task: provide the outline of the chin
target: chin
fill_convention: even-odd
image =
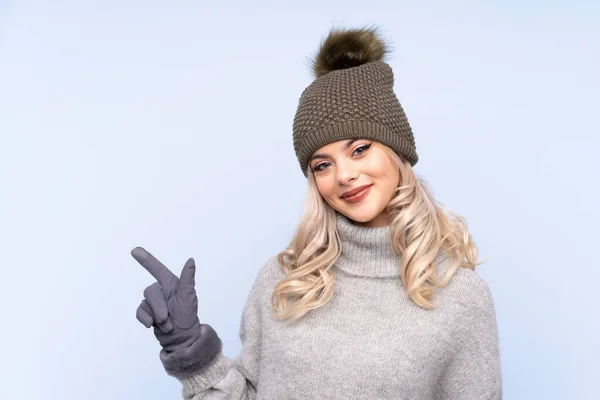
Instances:
[[[381,211],[374,208],[368,207],[362,207],[362,209],[348,209],[346,207],[338,211],[346,216],[350,219],[358,223],[363,224],[367,224],[376,219],[381,213]]]
[[[343,214],[345,215],[352,220],[359,223],[367,223],[373,220],[376,216],[376,215],[367,214],[354,212],[344,212]]]

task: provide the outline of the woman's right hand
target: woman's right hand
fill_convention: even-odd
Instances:
[[[154,327],[154,333],[166,353],[171,353],[181,349],[188,348],[201,337],[202,329],[198,317],[198,300],[195,289],[195,263],[193,258],[188,259],[184,266],[179,278],[151,254],[141,247],[135,247],[130,254],[158,281],[144,289],[144,297],[136,312],[137,319],[148,328]]]

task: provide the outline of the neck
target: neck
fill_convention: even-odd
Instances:
[[[393,250],[389,237],[389,225],[372,227],[356,224],[343,214],[336,213],[337,228],[340,238],[342,249],[341,254],[336,263],[337,268],[353,276],[379,278],[400,278],[400,256]]]

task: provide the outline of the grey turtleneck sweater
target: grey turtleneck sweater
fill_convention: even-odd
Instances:
[[[447,287],[434,293],[436,308],[432,310],[421,309],[411,301],[399,278],[399,259],[388,242],[387,227],[371,228],[355,225],[344,216],[338,214],[337,221],[343,252],[333,268],[336,277],[334,298],[324,306],[311,312],[293,325],[286,326],[271,315],[270,298],[275,286],[285,275],[274,256],[270,258],[259,272],[243,311],[240,332],[242,351],[236,359],[229,359],[221,352],[209,364],[200,366],[193,376],[176,376],[183,383],[183,396],[187,399],[246,399],[269,400],[308,399],[483,400],[502,398],[499,346],[494,305],[489,287],[474,271],[462,268],[454,275]],[[445,257],[439,256],[439,270],[441,275]]]

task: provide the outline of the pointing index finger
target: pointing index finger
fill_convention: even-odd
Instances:
[[[136,247],[131,251],[131,255],[164,287],[178,279],[169,269],[151,254],[142,247]]]

